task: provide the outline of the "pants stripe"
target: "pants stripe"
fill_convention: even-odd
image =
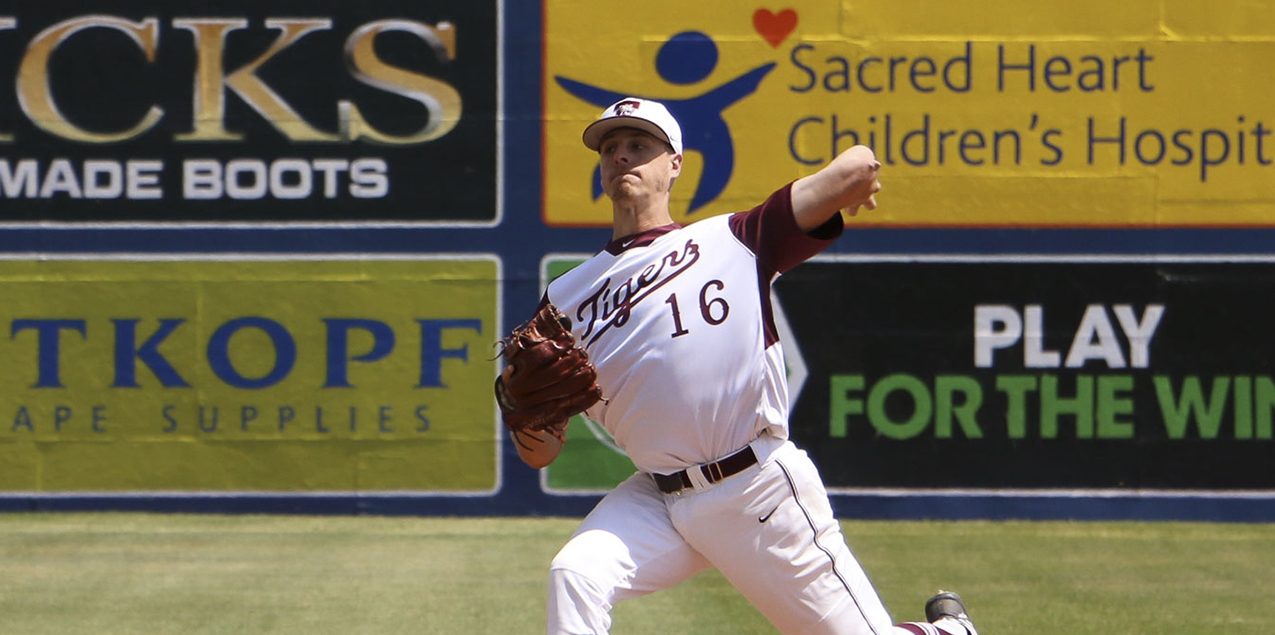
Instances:
[[[863,617],[864,623],[868,624],[875,635],[880,635],[862,607],[858,599],[855,595],[850,585],[845,579],[837,568],[835,558],[832,552],[818,542],[818,528],[806,507],[801,500],[798,490],[789,471],[782,461],[777,459],[773,461],[782,471],[793,495],[793,499],[801,510],[813,532],[813,542],[818,549],[828,556],[832,566],[832,570],[845,589]]]

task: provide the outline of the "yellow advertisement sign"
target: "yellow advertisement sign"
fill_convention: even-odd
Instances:
[[[492,256],[459,256],[452,259],[358,260],[0,260],[0,320],[7,329],[0,351],[0,490],[14,492],[228,491],[313,492],[429,491],[462,493],[491,492],[497,487],[498,420],[490,389],[496,371],[490,350],[498,330],[499,262]]]
[[[545,222],[554,226],[610,224],[610,202],[597,194],[597,155],[582,147],[581,131],[609,104],[625,95],[663,100],[682,125],[686,149],[683,175],[674,187],[673,217],[681,223],[751,207],[788,181],[813,172],[856,142],[872,147],[883,164],[881,209],[855,219],[856,224],[897,227],[1069,227],[1275,226],[1275,13],[1269,4],[1224,0],[1217,5],[1158,0],[1116,4],[1087,0],[1043,6],[1008,1],[937,3],[914,0],[884,4],[803,0],[780,6],[655,1],[621,17],[606,3],[566,0],[545,3]]]

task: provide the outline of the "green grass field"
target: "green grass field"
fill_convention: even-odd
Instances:
[[[11,635],[398,634],[502,634],[543,632],[543,602],[548,561],[577,525],[574,519],[495,519],[104,514],[0,514],[0,633]],[[920,618],[921,605],[939,586],[962,592],[983,635],[1046,633],[1069,635],[1267,633],[1272,619],[1271,583],[1275,580],[1275,527],[1265,525],[1161,523],[899,522],[844,522],[846,536],[897,621]],[[715,572],[706,572],[675,588],[617,606],[614,634],[719,635],[774,633],[773,629]]]

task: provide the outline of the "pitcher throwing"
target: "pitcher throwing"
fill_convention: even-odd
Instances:
[[[588,400],[587,416],[603,425],[639,470],[603,498],[552,562],[546,628],[550,635],[608,633],[614,603],[674,586],[707,567],[715,567],[780,631],[787,634],[925,635],[977,635],[960,596],[942,592],[926,603],[926,621],[894,625],[872,585],[845,542],[820,475],[806,453],[789,441],[789,400],[784,360],[771,309],[771,284],[776,277],[820,252],[844,231],[840,210],[875,209],[880,165],[868,147],[852,147],[816,173],[782,187],[754,209],[679,226],[670,218],[670,191],[683,166],[680,126],[660,103],[628,97],[610,106],[583,132],[584,145],[599,154],[602,188],[613,204],[613,239],[595,256],[551,283],[540,305],[560,308],[576,345],[585,351],[602,398]],[[511,429],[522,460],[540,469],[560,455],[568,418],[543,425]],[[501,374],[506,383],[513,375],[512,365]]]

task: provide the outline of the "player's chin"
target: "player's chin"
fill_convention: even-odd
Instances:
[[[612,181],[606,192],[612,200],[621,200],[635,197],[639,190],[636,181],[626,180],[621,177]]]

